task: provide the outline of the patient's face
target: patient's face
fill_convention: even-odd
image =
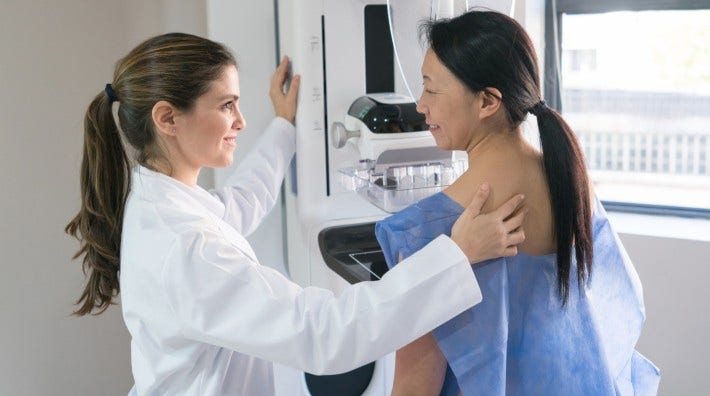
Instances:
[[[476,95],[472,92],[449,70],[442,64],[434,52],[430,48],[426,53],[422,68],[422,72],[424,89],[417,106],[417,110],[425,115],[427,123],[438,147],[447,150],[465,150],[471,146],[471,142],[475,140],[476,128],[479,124],[476,106]]]

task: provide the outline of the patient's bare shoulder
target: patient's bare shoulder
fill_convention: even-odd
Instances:
[[[527,195],[531,193],[539,193],[538,190],[547,188],[540,158],[533,153],[521,152],[521,150],[508,150],[475,158],[469,165],[468,170],[450,186],[444,192],[455,201],[465,207],[472,199],[479,186],[486,181],[491,187],[491,192],[488,200],[484,206],[483,213],[490,212],[515,195],[522,193]]]
[[[478,157],[474,163],[470,163],[467,171],[449,187],[444,191],[449,197],[464,207],[469,204],[481,183],[488,182],[491,188],[491,193],[489,199],[483,207],[483,213],[491,212],[516,194],[524,193],[526,197],[524,205],[529,210],[522,227],[526,230],[526,240],[520,247],[521,251],[530,254],[538,255],[550,253],[556,251],[553,234],[553,219],[548,187],[540,153],[532,149],[519,147],[506,150],[500,150],[489,155]]]

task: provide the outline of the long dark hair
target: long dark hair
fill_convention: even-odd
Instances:
[[[148,167],[162,156],[152,121],[152,108],[158,101],[165,100],[181,110],[190,111],[197,98],[208,90],[211,82],[218,79],[226,66],[237,64],[229,49],[220,44],[197,36],[179,33],[170,33],[150,38],[139,45],[117,63],[112,82],[93,99],[85,115],[83,156],[80,173],[81,193],[81,209],[65,228],[65,232],[80,240],[80,247],[73,259],[83,256],[83,270],[88,280],[76,304],[80,306],[74,313],[81,316],[96,310],[98,315],[106,310],[120,291],[119,280],[121,235],[124,206],[130,189],[130,172],[132,164],[123,146],[122,140],[128,142],[135,149],[136,162]],[[120,135],[112,111],[113,101],[119,101],[117,112],[124,139]]]
[[[502,103],[509,123],[517,128],[530,111],[536,115],[543,155],[543,164],[549,188],[554,219],[554,234],[557,246],[557,279],[558,291],[564,306],[569,296],[570,271],[572,248],[575,252],[578,285],[584,283],[592,273],[592,250],[591,205],[588,179],[582,151],[574,133],[558,112],[545,106],[542,101],[537,57],[532,42],[522,26],[512,18],[498,12],[473,10],[455,18],[425,22],[421,31],[426,37],[430,47],[445,66],[474,93],[482,92],[488,87],[496,87],[502,94]]]

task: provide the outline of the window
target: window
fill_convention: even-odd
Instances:
[[[710,39],[710,0],[685,1],[651,0],[622,1],[548,0],[546,40],[555,44],[546,46],[546,64],[558,67],[546,67],[546,100],[560,110],[577,135],[583,147],[589,172],[598,195],[608,208],[643,212],[668,213],[710,217]]]

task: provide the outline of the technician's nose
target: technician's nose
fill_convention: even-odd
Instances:
[[[238,131],[239,131],[245,128],[247,124],[246,120],[238,107],[237,107],[234,121],[232,127],[234,129]]]

